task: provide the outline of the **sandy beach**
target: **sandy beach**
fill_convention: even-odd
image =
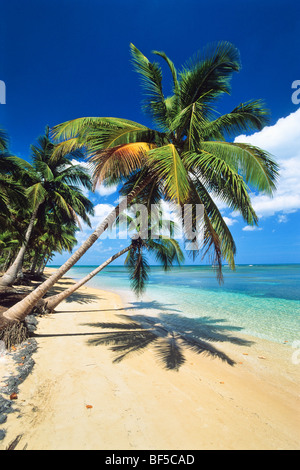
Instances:
[[[300,419],[299,408],[299,365],[293,363],[291,345],[273,343],[252,338],[250,347],[229,343],[215,345],[236,362],[233,366],[214,358],[188,350],[184,351],[186,362],[176,371],[167,370],[158,359],[153,344],[117,363],[113,362],[116,353],[108,346],[92,344],[88,341],[99,336],[105,331],[92,325],[98,322],[124,323],[133,311],[125,309],[119,294],[83,286],[73,297],[59,305],[56,313],[39,318],[35,338],[37,348],[32,357],[35,363],[30,374],[19,387],[18,396],[12,405],[15,411],[8,414],[6,422],[0,426],[5,432],[5,437],[0,442],[0,450],[5,450],[16,437],[22,435],[15,450],[212,450],[299,450]],[[5,385],[6,376],[13,371],[12,357],[0,363],[0,384]],[[69,285],[72,280],[66,277],[57,284],[59,289]]]

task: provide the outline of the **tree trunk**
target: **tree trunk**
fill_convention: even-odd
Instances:
[[[7,319],[13,321],[23,321],[37,303],[48,291],[68,270],[72,268],[75,264],[97,240],[106,229],[112,225],[120,213],[122,213],[140,192],[143,189],[150,183],[152,176],[148,176],[139,186],[130,193],[127,199],[127,205],[126,200],[120,203],[104,220],[88,238],[66,262],[54,273],[45,281],[41,284],[32,292],[22,300],[3,313],[3,316]]]
[[[40,253],[36,250],[33,261],[31,266],[30,273],[31,274],[35,274],[36,266],[38,262],[38,258],[40,257]]]
[[[10,264],[11,256],[11,250],[12,252],[11,247],[8,251],[8,253],[4,262],[2,266],[2,270],[5,271],[7,270]]]
[[[31,234],[33,229],[39,206],[38,204],[31,216],[30,221],[25,234],[24,240],[18,254],[16,258],[9,268],[5,273],[0,280],[0,287],[12,286],[16,280],[19,272],[22,268],[24,257]]]
[[[46,258],[47,248],[42,255],[42,256],[38,265],[38,269],[37,267],[35,275],[36,274],[38,276],[40,275],[44,264],[45,256]]]
[[[86,276],[76,283],[69,288],[60,293],[45,299],[45,309],[49,312],[53,312],[57,305],[61,302],[67,298],[74,292],[86,283],[107,266],[115,260],[130,250],[131,244],[129,246],[120,251],[116,254],[111,257]]]

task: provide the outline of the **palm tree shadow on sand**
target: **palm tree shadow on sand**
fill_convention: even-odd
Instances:
[[[161,313],[155,317],[144,315],[118,315],[120,322],[106,323],[97,322],[87,324],[96,328],[112,330],[106,333],[99,332],[99,336],[88,340],[88,344],[92,346],[98,346],[102,345],[109,346],[115,355],[113,362],[118,363],[135,353],[142,353],[149,345],[153,346],[155,355],[166,370],[178,370],[185,362],[185,350],[189,349],[198,354],[203,354],[213,358],[217,358],[232,366],[236,363],[226,354],[215,347],[211,342],[218,343],[228,342],[244,346],[250,346],[253,342],[232,335],[231,331],[239,331],[243,328],[227,325],[224,319],[214,319],[210,317],[188,318],[176,313]]]

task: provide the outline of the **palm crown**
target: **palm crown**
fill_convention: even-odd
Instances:
[[[81,187],[91,188],[90,174],[82,166],[73,163],[73,159],[80,156],[78,151],[67,154],[62,154],[59,159],[53,160],[51,158],[55,146],[49,137],[49,130],[47,126],[45,135],[38,138],[37,145],[32,145],[32,164],[22,160],[22,164],[16,160],[16,156],[3,158],[0,162],[11,168],[11,172],[16,180],[15,184],[20,185],[26,197],[26,207],[19,202],[16,215],[25,221],[29,217],[26,233],[22,237],[22,243],[19,251],[14,261],[2,277],[0,281],[1,286],[12,285],[21,270],[28,245],[37,221],[46,227],[46,218],[50,214],[61,224],[80,223],[80,218],[90,225],[89,214],[93,214],[93,204],[84,196]],[[4,175],[6,188],[10,182],[9,176]],[[13,199],[8,204],[12,205]],[[1,208],[1,196],[0,198],[0,210]]]
[[[212,248],[214,264],[218,264],[220,277],[223,257],[233,269],[236,248],[233,238],[215,202],[214,196],[226,203],[228,207],[240,213],[249,225],[257,224],[258,220],[249,196],[250,189],[272,194],[275,188],[278,167],[269,154],[263,150],[249,144],[232,142],[232,138],[238,133],[261,130],[268,121],[268,112],[261,101],[256,100],[240,104],[227,114],[218,116],[215,107],[217,100],[224,94],[229,94],[232,74],[240,69],[239,53],[233,45],[225,41],[204,50],[192,59],[178,73],[173,63],[164,52],[154,51],[155,55],[167,62],[172,78],[172,95],[167,97],[163,93],[161,68],[157,62],[151,62],[131,43],[131,54],[136,71],[140,74],[145,95],[143,108],[156,125],[154,129],[126,119],[93,117],[79,118],[56,126],[53,131],[56,139],[60,141],[56,151],[57,159],[60,151],[84,148],[92,158],[95,185],[103,181],[107,184],[123,182],[123,193],[140,185],[142,180],[148,182],[143,192],[150,197],[158,194],[181,205],[187,203],[204,204],[204,242],[201,250],[205,256]]]
[[[20,158],[16,157],[9,152],[9,141],[7,133],[2,129],[0,129],[0,217],[1,227],[5,227],[9,222],[11,215],[11,207],[20,204],[24,207],[26,207],[27,201],[22,186],[15,176],[23,167],[26,162]]]
[[[49,211],[55,214],[59,210],[60,217],[65,217],[65,221],[70,221],[79,222],[78,216],[83,219],[86,223],[90,224],[88,214],[93,214],[93,206],[89,199],[84,196],[81,188],[91,189],[90,174],[79,164],[74,159],[80,156],[74,152],[66,155],[61,156],[60,160],[52,161],[51,157],[55,147],[49,138],[49,129],[46,127],[46,134],[38,138],[37,145],[31,145],[32,155],[32,165],[28,164],[25,172],[23,173],[22,178],[26,191],[27,196],[33,208],[40,205],[39,216],[41,217]]]

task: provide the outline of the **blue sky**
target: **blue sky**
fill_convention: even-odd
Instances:
[[[283,168],[277,194],[271,202],[262,196],[254,196],[254,205],[260,217],[259,229],[249,230],[237,215],[221,206],[237,244],[237,263],[267,263],[300,262],[300,226],[299,221],[300,199],[300,106],[292,102],[292,83],[300,78],[299,56],[300,46],[300,6],[298,1],[220,1],[208,2],[189,0],[184,2],[164,0],[139,1],[65,0],[28,0],[24,2],[10,0],[1,5],[0,48],[0,79],[6,83],[6,105],[0,105],[0,124],[10,135],[12,152],[24,158],[29,159],[29,147],[48,125],[52,126],[70,119],[85,116],[114,116],[123,117],[151,125],[140,109],[142,96],[139,81],[130,63],[129,44],[133,43],[150,58],[152,50],[164,50],[178,68],[191,56],[208,43],[223,40],[231,41],[241,52],[242,71],[235,75],[232,82],[232,94],[221,101],[219,112],[228,112],[240,102],[258,98],[263,99],[271,111],[270,127],[258,135],[242,137],[272,152]],[[125,242],[123,240],[101,240],[82,260],[82,264],[98,264]],[[101,191],[91,196],[97,208],[94,223],[113,205],[118,197],[117,193],[109,194],[101,187]],[[68,255],[55,257],[55,263],[61,263]],[[84,239],[88,232],[85,228],[79,239]]]

